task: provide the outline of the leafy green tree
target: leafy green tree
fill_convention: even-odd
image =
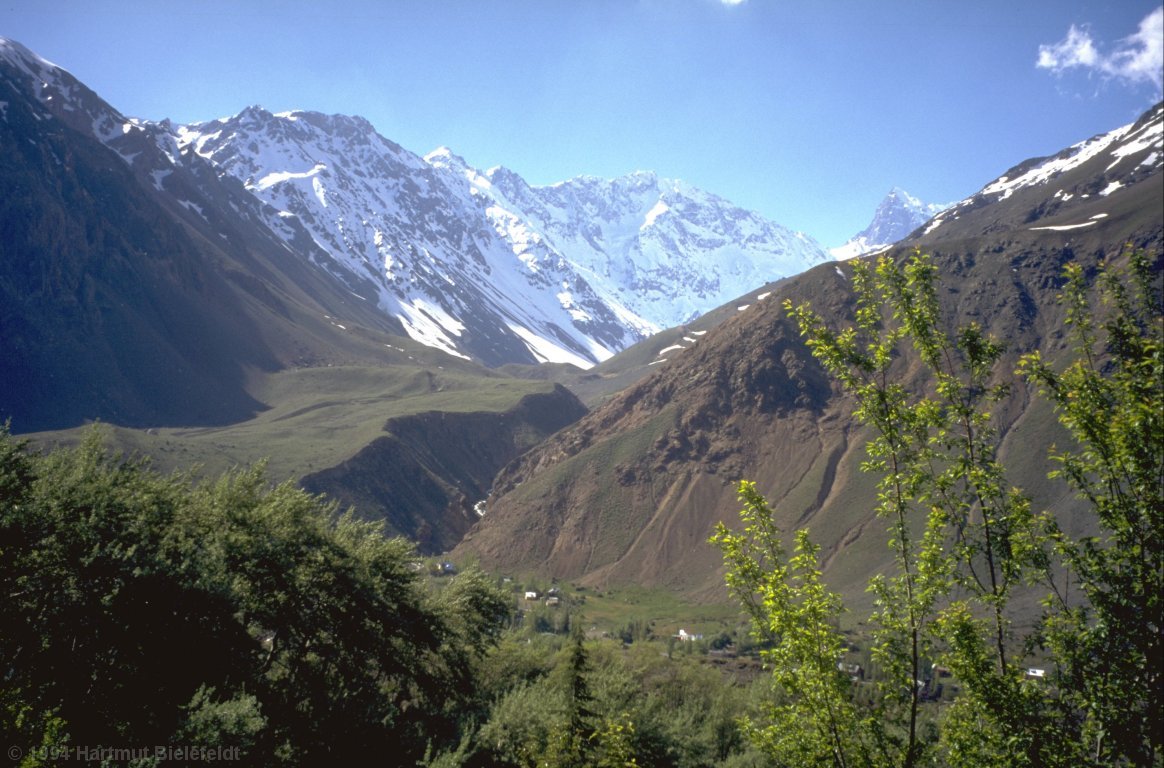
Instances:
[[[565,727],[567,706],[564,689],[544,677],[532,682],[522,682],[499,698],[490,709],[489,717],[478,733],[477,739],[483,753],[489,756],[489,762],[496,765],[518,766],[532,768],[547,754],[553,734],[560,732]]]
[[[990,621],[963,626],[959,638],[982,637],[994,659],[990,668],[967,680],[963,707],[974,700],[982,717],[998,719],[1010,731],[1019,717],[1007,709],[1008,696],[996,695],[1021,681],[1021,668],[1007,652],[1013,641],[1007,610],[1016,589],[1043,565],[1036,520],[1025,496],[1009,488],[996,454],[990,407],[1007,393],[1007,385],[994,382],[1002,347],[973,324],[946,333],[937,296],[935,268],[930,258],[917,253],[902,266],[888,258],[855,264],[853,282],[857,297],[856,326],[836,333],[810,307],[786,305],[813,352],[855,400],[854,417],[875,430],[862,469],[880,474],[877,513],[887,520],[896,571],[869,583],[877,601],[873,658],[884,672],[877,723],[885,725],[882,754],[896,764],[911,766],[922,762],[930,740],[920,729],[923,660],[936,654],[935,642],[950,631],[951,618],[940,615],[954,589],[967,596],[964,604],[986,612]],[[901,358],[906,350],[926,374],[924,381],[903,381]]]
[[[628,714],[623,713],[618,719],[606,719],[600,728],[592,735],[591,740],[595,742],[597,755],[595,765],[599,768],[638,768],[639,764],[634,752],[634,737],[635,731],[634,722]]]
[[[1098,765],[1124,761],[1139,765],[1155,765],[1164,750],[1164,424],[1164,334],[1159,277],[1142,251],[1131,251],[1124,271],[1101,266],[1098,279],[1100,304],[1094,303],[1085,270],[1077,264],[1067,265],[1064,295],[1075,360],[1059,373],[1036,352],[1023,358],[1019,372],[1040,386],[1076,445],[1051,451],[1057,467],[1050,476],[1063,478],[1094,511],[1099,533],[1075,540],[1053,528],[1056,549],[1086,600],[1072,604],[1058,594],[1049,604],[1044,637],[1062,671],[1057,683],[1071,695],[1074,710],[1064,721],[1079,723],[1089,760]]]
[[[213,484],[194,484],[188,476],[161,477],[141,461],[109,456],[95,430],[78,447],[37,457],[3,430],[0,434],[0,590],[7,615],[0,627],[0,655],[6,667],[0,682],[0,726],[10,745],[26,748],[72,744],[196,744],[239,747],[247,764],[336,764],[381,755],[414,762],[432,747],[456,747],[464,719],[474,711],[476,666],[503,626],[509,601],[476,571],[465,571],[434,597],[416,577],[412,546],[288,483],[270,488],[261,468],[229,473]]]
[[[712,541],[722,549],[728,568],[727,581],[730,592],[740,600],[752,618],[754,631],[772,646],[760,653],[773,670],[777,699],[767,712],[768,724],[744,723],[750,738],[780,765],[827,766],[851,766],[865,764],[864,728],[849,694],[850,678],[837,667],[843,656],[843,637],[835,625],[840,611],[840,598],[823,587],[816,555],[819,548],[812,545],[805,530],[798,531],[795,554],[788,559],[769,505],[749,481],[740,483],[742,533],[735,533],[720,522]]]
[[[594,762],[594,747],[591,738],[595,733],[599,723],[588,679],[591,670],[582,631],[576,628],[566,649],[564,663],[559,667],[566,704],[565,721],[549,741],[545,757],[538,763],[549,768],[580,768]]]
[[[1105,290],[1114,309],[1107,327],[1108,348],[1102,359],[1094,351],[1081,270],[1069,270],[1069,317],[1076,327],[1082,361],[1060,376],[1034,356],[1024,361],[1024,372],[1048,389],[1082,449],[1056,454],[1064,475],[1093,503],[1107,539],[1072,542],[1005,480],[990,410],[1008,391],[998,372],[1002,348],[973,324],[947,332],[937,298],[935,269],[929,258],[916,253],[902,265],[886,258],[855,266],[856,326],[837,332],[809,307],[786,305],[815,355],[855,401],[854,415],[875,432],[863,469],[880,474],[877,514],[888,520],[895,570],[869,583],[877,602],[872,657],[880,671],[880,695],[854,711],[852,697],[834,680],[838,646],[827,632],[841,606],[814,586],[820,578],[805,531],[798,532],[796,555],[787,559],[770,511],[748,483],[741,486],[743,535],[720,528],[715,537],[729,566],[728,583],[761,630],[772,632],[774,671],[781,697],[771,716],[769,754],[786,764],[918,765],[940,757],[952,765],[1078,765],[1091,742],[1092,761],[1127,759],[1140,764],[1158,754],[1160,629],[1161,421],[1161,320],[1145,259],[1133,256],[1134,289],[1108,279]],[[1074,606],[1055,591],[1043,636],[1068,671],[1053,689],[1023,680],[1024,642],[1012,628],[1009,608],[1018,590],[1037,581],[1055,587],[1053,550],[1073,574],[1088,600]],[[920,716],[924,660],[937,657],[954,670],[963,690],[941,723],[940,739]],[[805,661],[815,651],[803,636],[817,637],[815,663]],[[834,732],[830,756],[819,747]],[[787,679],[794,669],[805,677],[795,685]]]
[[[182,480],[155,476],[140,463],[108,460],[94,431],[77,449],[38,458],[16,449],[9,434],[0,435],[6,467],[0,474],[22,478],[0,509],[0,592],[5,596],[7,616],[0,630],[0,653],[6,664],[2,697],[20,710],[12,723],[52,723],[60,738],[71,737],[76,744],[99,744],[140,738],[142,743],[162,743],[179,725],[184,707],[202,683],[227,689],[243,675],[249,639],[231,618],[230,603],[220,589],[191,589],[182,567],[161,556],[167,527],[175,520],[184,502]]]

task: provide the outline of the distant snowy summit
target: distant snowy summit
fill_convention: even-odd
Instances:
[[[905,238],[937,214],[949,208],[951,204],[926,204],[896,186],[879,203],[870,225],[841,246],[829,249],[833,259],[844,260],[883,249]]]
[[[172,129],[177,142],[239,180],[269,207],[269,225],[291,243],[305,231],[331,258],[316,264],[339,279],[375,290],[360,292],[400,321],[412,339],[493,365],[509,362],[567,362],[587,367],[664,328],[678,325],[772,280],[797,273],[829,258],[817,242],[687,184],[640,171],[615,179],[583,177],[535,188],[506,167],[480,171],[445,147],[422,158],[385,139],[364,119],[299,111],[274,114],[252,106],[234,117]]]

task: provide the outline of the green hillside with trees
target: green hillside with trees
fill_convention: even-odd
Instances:
[[[76,761],[117,765],[203,764],[207,758],[254,766],[363,764],[375,758],[388,765],[674,765],[746,764],[751,747],[735,727],[754,699],[752,687],[706,663],[707,643],[639,642],[584,634],[568,608],[528,603],[514,583],[473,570],[432,577],[410,543],[287,483],[271,486],[262,466],[203,481],[189,474],[161,474],[143,460],[110,453],[97,427],[79,445],[38,453],[6,431],[0,432],[0,586],[6,602],[1,631],[0,731],[14,765],[61,765]],[[650,629],[628,625],[627,640],[647,641]]]
[[[6,611],[0,629],[0,725],[11,762],[26,767],[84,762],[114,765],[204,764],[209,758],[244,765],[582,766],[1158,766],[1162,758],[1161,631],[1164,621],[1164,336],[1159,303],[1159,270],[1133,252],[1094,276],[1070,265],[1064,295],[1076,359],[1064,369],[1029,354],[1015,373],[998,369],[1000,346],[973,325],[945,332],[932,265],[926,257],[864,264],[856,271],[857,326],[833,331],[806,305],[788,307],[824,365],[855,398],[858,418],[875,434],[865,469],[879,477],[879,513],[896,568],[871,580],[875,611],[842,622],[843,601],[824,584],[811,532],[778,530],[767,502],[746,482],[741,488],[743,526],[716,534],[751,633],[738,631],[722,614],[704,613],[714,638],[655,624],[655,618],[682,608],[639,591],[617,596],[577,586],[521,585],[517,578],[420,560],[413,545],[289,482],[271,484],[262,465],[207,480],[191,473],[162,474],[144,460],[109,452],[97,427],[79,445],[40,452],[0,429],[0,583]],[[1088,536],[1070,536],[1005,481],[989,410],[1014,375],[1037,383],[1074,440],[1049,457],[1055,475],[1091,504],[1096,524]],[[922,394],[894,383],[893,364],[907,347],[927,366],[933,385]],[[1033,632],[1014,620],[1014,597],[1033,588],[1047,595]]]

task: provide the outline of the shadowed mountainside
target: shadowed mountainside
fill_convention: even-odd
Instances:
[[[158,129],[132,123],[65,71],[57,70],[8,40],[0,48],[0,249],[0,345],[6,360],[0,371],[0,418],[12,418],[14,432],[62,428],[96,418],[131,426],[225,424],[252,416],[264,407],[249,391],[250,377],[289,366],[381,360],[398,324],[368,307],[341,284],[324,278],[263,226],[259,204],[237,183],[219,178],[211,166],[191,152],[177,153]],[[345,318],[341,330],[332,317]]]

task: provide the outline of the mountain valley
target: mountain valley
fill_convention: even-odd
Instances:
[[[208,474],[266,459],[270,475],[327,495],[417,542],[423,552],[595,587],[638,584],[709,601],[723,596],[722,557],[707,541],[715,522],[735,520],[737,480],[752,478],[778,508],[782,524],[812,526],[831,583],[860,605],[862,585],[887,559],[872,510],[873,481],[859,472],[866,436],[780,306],[785,299],[808,302],[839,325],[852,314],[851,269],[812,240],[686,184],[643,171],[612,179],[585,177],[537,188],[503,167],[480,171],[445,148],[421,157],[383,138],[362,118],[249,108],[231,118],[188,125],[127,118],[69,75],[11,41],[0,41],[0,353],[0,416],[41,445],[76,442],[88,422],[100,420],[113,447],[150,456],[163,471],[199,466]],[[918,247],[934,256],[953,320],[975,320],[1008,343],[1007,366],[1026,350],[1063,354],[1063,311],[1056,300],[1063,263],[1116,258],[1129,243],[1159,257],[1162,240],[1161,107],[1136,122],[1048,157],[1024,161],[975,194],[950,206],[928,208],[895,188],[859,241],[899,258]],[[1071,500],[1046,479],[1045,448],[1059,438],[1049,409],[1019,386],[998,412],[1005,460],[1021,484],[1076,528]]]

